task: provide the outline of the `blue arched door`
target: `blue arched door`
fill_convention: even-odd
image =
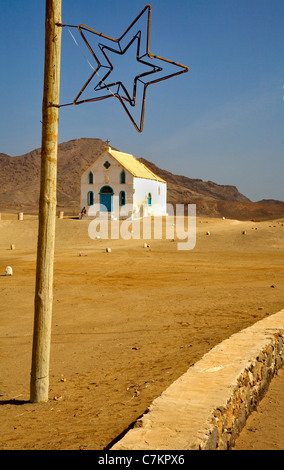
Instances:
[[[113,193],[114,195],[113,189],[109,186],[103,186],[100,191],[100,209],[103,213],[104,211],[111,212],[112,210],[112,203]]]

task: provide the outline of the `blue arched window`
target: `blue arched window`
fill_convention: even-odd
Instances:
[[[120,206],[124,206],[126,204],[126,200],[125,191],[121,191],[119,195],[119,204]]]
[[[88,175],[88,180],[89,184],[93,184],[93,173],[90,171]]]
[[[125,172],[123,169],[120,174],[120,184],[125,184],[126,179],[125,176]]]
[[[94,205],[94,193],[91,191],[89,191],[87,195],[87,202],[88,206],[90,206]]]

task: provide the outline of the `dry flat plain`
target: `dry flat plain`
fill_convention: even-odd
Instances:
[[[49,402],[40,404],[29,403],[29,391],[32,345],[35,272],[38,219],[27,215],[19,222],[16,215],[2,214],[0,225],[0,419],[1,425],[0,450],[35,449],[104,449],[135,420],[145,412],[152,401],[166,388],[213,347],[234,333],[282,309],[284,304],[284,219],[260,222],[197,218],[197,239],[195,249],[188,251],[178,251],[176,240],[146,240],[151,247],[143,248],[144,240],[91,240],[88,235],[89,220],[57,219],[54,279],[54,300],[51,349]],[[14,273],[11,277],[4,275],[7,265],[12,266]],[[106,253],[106,247],[111,247],[111,253]]]

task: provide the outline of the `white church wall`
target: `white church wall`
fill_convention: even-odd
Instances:
[[[81,206],[88,208],[88,193],[92,191],[94,195],[94,204],[100,204],[100,191],[103,186],[110,186],[113,190],[114,196],[118,197],[121,191],[125,191],[125,200],[126,204],[131,204],[133,201],[133,175],[129,172],[107,152],[104,152],[88,170],[82,175],[81,182]],[[120,184],[120,176],[123,169],[125,172],[125,184]],[[89,184],[89,176],[90,170],[93,174],[93,184]],[[105,168],[104,165],[107,160],[110,164],[109,168]]]
[[[134,178],[134,185],[133,183],[134,190],[133,203],[137,208],[141,208],[144,205],[148,206],[144,210],[143,215],[166,215],[167,184],[159,181],[152,180],[140,178]],[[148,204],[148,199],[150,193],[151,195],[151,205]]]

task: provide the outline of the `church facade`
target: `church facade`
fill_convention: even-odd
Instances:
[[[100,212],[117,213],[119,210],[119,216],[129,216],[129,212],[135,217],[153,215],[166,215],[167,210],[167,183],[139,161],[132,155],[113,150],[111,147],[107,146],[105,150],[97,159],[83,174],[81,178],[81,208],[85,207],[88,215],[94,215],[94,209],[99,207]]]

